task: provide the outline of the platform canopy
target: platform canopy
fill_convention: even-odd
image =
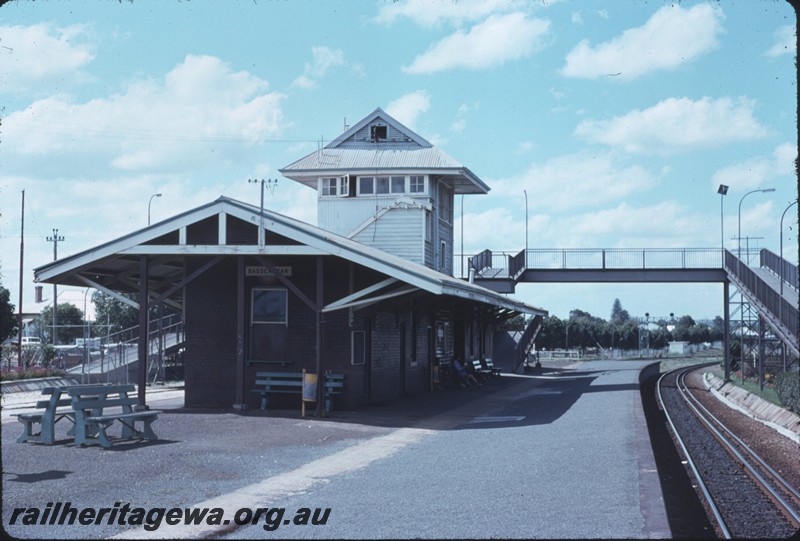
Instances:
[[[373,248],[278,213],[225,197],[74,255],[40,266],[34,270],[35,282],[95,288],[133,306],[139,305],[121,293],[139,293],[142,256],[147,256],[148,291],[152,301],[165,302],[179,308],[182,304],[182,288],[200,274],[228,256],[334,256],[377,271],[386,277],[360,291],[326,305],[322,311],[364,306],[389,298],[419,292],[482,303],[504,317],[515,314],[546,315],[547,311]],[[190,274],[186,275],[186,259],[201,256],[205,264]]]

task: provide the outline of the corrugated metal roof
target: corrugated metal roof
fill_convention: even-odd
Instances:
[[[436,147],[423,148],[391,143],[366,144],[360,148],[325,148],[314,152],[279,170],[283,174],[290,177],[292,172],[304,172],[308,171],[321,172],[327,170],[347,170],[414,169],[463,169],[465,166]]]
[[[119,256],[135,245],[148,249],[148,242],[176,229],[222,212],[236,215],[248,222],[256,223],[260,216],[269,221],[267,227],[306,246],[314,247],[325,253],[344,258],[369,267],[431,293],[469,299],[514,311],[546,315],[546,311],[502,295],[478,285],[472,284],[399,257],[324,230],[312,225],[266,209],[261,213],[259,207],[226,197],[221,197],[215,201],[80,253],[34,268],[35,282],[54,280],[61,284],[85,286],[85,281],[81,279],[81,272],[109,274],[115,275],[125,270],[136,270],[139,264],[138,257],[128,258]],[[230,255],[229,247],[219,246],[218,251],[214,251],[215,246],[208,246],[201,255]],[[192,253],[192,245],[174,246],[181,256]],[[151,269],[151,278],[157,277],[159,273]],[[156,246],[152,246],[157,254]]]
[[[487,193],[491,189],[470,170],[441,150],[435,147],[422,148],[396,143],[367,143],[363,147],[327,148],[314,152],[278,171],[286,177],[297,181],[316,189],[317,177],[326,175],[380,173],[395,171],[413,172],[420,174],[436,174],[451,177],[456,193]]]
[[[456,193],[488,193],[489,187],[465,166],[387,114],[382,109],[378,108],[326,146],[278,170],[286,177],[317,189],[318,176],[329,175],[362,174],[401,171],[405,173],[436,174],[449,178]],[[391,125],[392,130],[387,139],[370,138],[368,129],[374,122]]]

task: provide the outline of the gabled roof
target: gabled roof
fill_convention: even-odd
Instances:
[[[316,189],[318,176],[336,176],[348,174],[376,174],[393,172],[438,175],[451,182],[456,193],[487,193],[490,188],[468,168],[392,117],[379,107],[327,145],[278,170],[285,176]],[[376,125],[385,126],[387,135],[386,139],[377,139],[371,136],[371,128]]]
[[[370,114],[344,132],[344,133],[332,141],[326,148],[337,148],[347,143],[357,142],[356,135],[366,127],[374,123],[384,123],[393,128],[402,135],[404,140],[409,140],[424,148],[432,147],[433,145],[421,136],[399,122],[379,107]]]
[[[167,292],[185,276],[184,258],[189,256],[270,255],[274,254],[297,255],[329,255],[342,258],[377,271],[404,285],[403,293],[417,290],[476,301],[509,311],[545,315],[546,311],[506,297],[493,291],[438,272],[434,270],[289,217],[266,209],[261,213],[259,207],[225,197],[221,197],[215,201],[80,253],[40,266],[34,270],[35,281],[97,288],[106,292],[135,291],[140,255],[151,256],[149,275],[155,293]],[[219,243],[206,245],[186,244],[186,227],[211,218],[232,216],[256,227],[261,222],[267,231],[292,242],[265,246],[227,243],[225,226],[219,226]],[[345,305],[340,301],[327,306],[331,310]]]

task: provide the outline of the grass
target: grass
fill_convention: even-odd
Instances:
[[[730,383],[738,387],[742,388],[750,393],[778,406],[783,407],[779,398],[775,390],[772,385],[765,384],[762,392],[757,378],[746,379],[743,383],[737,374],[732,374]],[[713,374],[720,379],[724,379],[724,371],[720,369],[721,370],[712,370]]]

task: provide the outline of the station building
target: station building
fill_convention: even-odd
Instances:
[[[467,361],[493,355],[496,326],[517,314],[525,315],[529,323],[526,344],[531,344],[546,311],[453,276],[453,218],[455,194],[485,194],[490,189],[473,172],[378,108],[331,143],[279,170],[284,176],[318,191],[318,223],[317,227],[270,210],[225,197],[88,250],[36,268],[35,281],[95,288],[138,308],[142,326],[146,325],[148,308],[163,302],[181,311],[185,322],[184,370],[186,406],[258,407],[258,396],[251,392],[258,371],[341,373],[346,377],[339,408],[431,390],[438,371],[457,358]],[[141,362],[138,377],[142,402],[148,368]],[[139,338],[140,359],[147,357],[147,339]]]

